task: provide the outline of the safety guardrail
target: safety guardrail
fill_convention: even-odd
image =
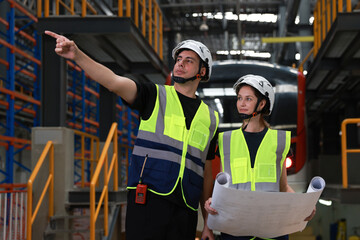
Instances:
[[[311,57],[309,56],[313,55],[314,51],[314,47],[311,48],[311,49],[299,65],[298,70],[300,71],[298,72],[303,72],[304,69],[303,68],[306,61],[307,63],[307,60]]]
[[[80,10],[82,18],[83,17],[85,17],[87,13],[87,9],[89,9],[96,16],[97,12],[93,6],[87,1],[85,0],[81,0],[80,9],[77,8],[79,8],[77,2],[80,2],[74,0],[66,1],[56,0],[55,3],[55,14],[58,15],[60,14],[60,8],[62,7],[66,10],[72,15],[76,15],[79,10]],[[43,0],[45,1],[38,0],[37,16],[40,17],[42,16],[42,11],[43,11],[42,7],[44,7],[44,17],[49,17],[50,13],[50,0]]]
[[[146,37],[146,33],[148,33],[148,41],[150,44],[159,55],[161,60],[163,57],[163,44],[162,46],[163,38],[163,22],[161,9],[155,0],[134,0],[134,12],[135,24],[139,29],[139,18],[142,22],[142,28],[141,30],[144,37]],[[141,8],[141,16],[139,16],[139,5]],[[153,42],[153,28],[154,30],[154,45]],[[129,7],[128,0],[127,1],[127,8]],[[148,9],[146,6],[146,2],[148,2]],[[149,19],[147,24],[146,19]],[[147,25],[148,29],[145,29]],[[119,11],[121,9],[119,6]],[[120,11],[119,12],[120,17]]]
[[[74,130],[74,135],[80,137],[80,150],[79,152],[75,152],[75,160],[80,160],[81,162],[81,187],[84,188],[86,183],[85,180],[85,164],[86,162],[90,162],[90,169],[87,171],[90,176],[89,178],[90,180],[93,175],[94,169],[94,167],[98,161],[99,157],[99,152],[100,146],[99,141],[99,137],[83,132],[78,130]],[[86,140],[88,140],[87,144],[88,144],[89,148],[86,147]]]
[[[139,28],[142,34],[148,41],[162,60],[163,58],[163,16],[160,8],[156,0],[119,0],[114,2],[118,5],[117,17],[127,17],[132,19],[137,27]],[[61,15],[79,15],[82,17],[88,16],[88,11],[89,9],[92,15],[98,15],[100,14],[90,2],[85,0],[77,0],[79,1],[72,0],[66,1],[56,0],[53,8],[55,9],[51,12],[50,0],[37,0],[37,17],[48,17],[52,15],[58,16]],[[61,14],[60,12],[66,12]],[[80,2],[80,4],[76,3]]]
[[[360,118],[351,118],[343,120],[343,121],[341,125],[341,133],[342,133],[341,137],[342,157],[342,178],[343,188],[348,188],[348,173],[347,158],[347,154],[350,153],[360,153],[360,148],[356,149],[348,149],[347,146],[347,131],[346,126],[349,124],[360,124]]]
[[[321,45],[330,29],[332,24],[335,20],[338,13],[344,12],[344,7],[343,0],[318,0],[315,6],[314,11],[314,21],[313,25],[314,39],[314,56],[316,56],[321,46]],[[346,0],[345,8],[346,12],[351,12],[352,10],[351,0]]]
[[[32,240],[32,226],[45,196],[48,190],[49,202],[49,218],[54,215],[54,146],[52,141],[48,141],[34,169],[28,181],[27,186],[27,236],[27,240]],[[42,192],[36,205],[34,212],[32,211],[33,199],[33,195],[32,193],[34,180],[35,180],[48,154],[49,154],[49,174]]]
[[[100,211],[100,210],[103,205],[104,217],[104,235],[108,236],[109,231],[108,226],[108,185],[113,172],[114,170],[113,179],[113,190],[116,191],[118,190],[118,144],[117,123],[113,123],[112,125],[105,143],[95,171],[90,183],[90,240],[95,240],[95,231],[96,221]],[[100,174],[102,170],[104,179],[101,194],[96,207],[95,195],[96,197],[96,185],[99,180]],[[113,149],[110,164],[109,163],[109,152],[111,141],[113,145]]]
[[[313,25],[314,39],[314,43],[312,48],[307,55],[302,61],[299,65],[298,69],[302,72],[304,64],[308,61],[309,57],[311,56],[315,57],[320,49],[322,43],[325,39],[327,34],[336,18],[338,13],[344,12],[344,7],[343,0],[318,0],[316,3],[313,14],[314,18]],[[346,12],[351,12],[353,11],[351,3],[351,0],[346,0],[345,8]],[[359,3],[354,9],[360,8]]]
[[[26,194],[27,196],[26,184],[0,184],[0,239],[7,240],[25,240],[26,234]]]

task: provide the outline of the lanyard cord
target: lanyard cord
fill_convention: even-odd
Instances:
[[[140,176],[139,183],[143,182],[142,181],[142,176],[145,164],[146,164],[146,161],[148,157],[148,155],[147,153],[142,167],[142,168]]]

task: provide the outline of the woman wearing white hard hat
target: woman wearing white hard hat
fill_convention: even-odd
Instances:
[[[212,185],[211,162],[206,159],[213,159],[216,142],[215,137],[219,121],[218,113],[211,109],[195,95],[199,82],[206,81],[210,78],[212,63],[211,54],[207,47],[201,43],[191,40],[182,42],[174,49],[173,54],[175,64],[172,74],[175,86],[164,86],[152,83],[142,83],[136,82],[126,77],[117,75],[105,66],[94,61],[78,48],[75,43],[65,37],[46,30],[46,34],[56,39],[56,46],[55,50],[58,55],[73,60],[94,80],[118,95],[132,108],[138,110],[141,118],[138,134],[132,154],[128,177],[128,193],[125,228],[127,240],[155,239],[160,240],[176,239],[181,240],[194,240],[196,235],[197,211],[200,199],[206,199],[210,196]],[[205,223],[203,234],[204,238],[215,239]]]
[[[285,159],[290,149],[291,135],[290,131],[272,130],[264,117],[270,115],[273,109],[275,97],[274,91],[272,86],[268,80],[261,76],[248,74],[237,80],[233,87],[237,96],[237,101],[236,106],[243,123],[240,129],[224,132],[219,134],[219,152],[221,161],[222,171],[227,172],[231,177],[231,181],[229,187],[250,191],[287,192],[294,192],[292,188],[288,185],[285,163]],[[233,236],[224,232],[221,235],[223,240],[230,240],[234,239],[239,240],[262,239],[255,236]],[[217,211],[211,207],[211,197],[205,203],[205,209],[210,214],[217,214]],[[289,238],[287,235],[270,239],[284,240]],[[315,215],[315,209],[311,215],[304,220],[308,221]]]

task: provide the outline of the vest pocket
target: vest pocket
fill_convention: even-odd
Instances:
[[[200,122],[199,122],[193,126],[190,133],[189,144],[201,150],[202,151],[204,151],[209,139],[210,132],[209,128]]]
[[[171,117],[169,116],[165,116],[165,123],[164,134],[170,137],[179,141],[183,141],[183,138],[185,126],[185,118],[180,116],[172,115]]]
[[[276,164],[274,163],[259,163],[258,166],[257,174],[256,179],[257,182],[276,182]]]
[[[176,181],[180,166],[179,164],[164,160],[156,159],[148,159],[144,169],[143,176],[143,180],[145,184],[149,184],[149,187],[158,192],[162,193],[166,193],[170,192],[174,185]],[[139,173],[142,171],[139,167]]]
[[[197,209],[202,191],[203,191],[203,178],[198,175],[190,170],[185,169],[182,182],[184,195],[187,204],[189,204],[192,208]]]
[[[248,163],[247,158],[243,158],[239,157],[241,158],[234,158],[232,166],[233,166],[231,170],[232,184],[244,183],[249,181],[248,178]]]

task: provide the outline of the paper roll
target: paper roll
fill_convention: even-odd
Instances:
[[[310,182],[307,193],[270,192],[254,191],[246,191],[228,187],[231,180],[230,174],[222,172],[217,175],[213,191],[211,207],[217,210],[218,214],[213,215],[209,214],[207,222],[209,228],[217,231],[226,233],[235,236],[255,236],[263,238],[271,238],[296,232],[301,231],[306,227],[307,223],[304,219],[309,216],[317,202],[325,186],[325,180],[318,176],[314,177]]]
[[[325,181],[322,177],[316,176],[311,179],[313,180],[311,180],[307,190],[308,193],[313,192],[323,191],[323,190],[325,187]]]
[[[228,173],[224,172],[221,172],[217,174],[216,178],[216,182],[221,185],[225,187],[228,187],[229,185],[230,179],[230,175]]]

